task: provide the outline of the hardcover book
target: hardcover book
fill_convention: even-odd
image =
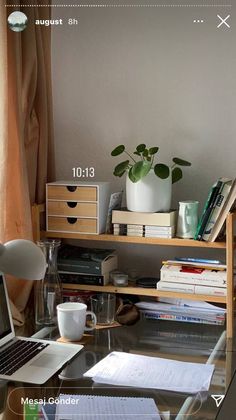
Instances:
[[[201,285],[186,284],[171,282],[163,281],[159,281],[157,284],[157,290],[169,291],[180,292],[190,294],[200,294],[218,296],[222,297],[226,296],[226,293],[227,289],[223,287],[207,286]]]
[[[103,249],[89,248],[79,247],[71,245],[65,244],[59,249],[58,258],[58,270],[66,272],[73,272],[81,274],[103,275],[117,268],[117,256],[114,250],[110,249]]]
[[[209,236],[208,241],[212,242],[215,241],[221,230],[222,229],[227,216],[231,209],[235,206],[236,196],[236,181],[235,179],[231,188],[227,198],[221,210],[213,227]]]
[[[171,210],[170,212],[156,213],[152,213],[134,212],[123,209],[124,210],[114,210],[112,213],[112,223],[127,224],[147,225],[160,226],[172,226],[176,224],[176,217],[177,213],[176,210]]]
[[[204,232],[202,238],[204,241],[208,241],[210,237],[211,233],[218,218],[230,193],[231,188],[233,183],[233,180],[232,180],[227,179],[223,184],[216,198],[212,211],[210,215]]]
[[[197,240],[202,240],[203,235],[210,216],[215,204],[217,197],[217,196],[223,185],[223,181],[220,177],[213,185],[209,193],[201,216],[199,221],[194,239]]]

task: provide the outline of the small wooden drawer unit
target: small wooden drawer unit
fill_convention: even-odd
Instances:
[[[105,232],[106,223],[110,194],[110,182],[87,182],[65,181],[58,181],[46,184],[46,207],[47,231],[52,232],[84,233],[89,234],[99,234]]]

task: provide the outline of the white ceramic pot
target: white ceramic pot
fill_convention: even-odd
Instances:
[[[154,171],[152,169],[146,176],[136,183],[133,183],[129,178],[127,173],[126,184],[126,198],[127,206],[128,210],[132,211],[141,212],[160,212],[169,211],[171,206],[172,184],[172,180],[171,175],[165,179],[161,179],[155,175]]]

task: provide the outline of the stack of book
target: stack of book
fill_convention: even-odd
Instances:
[[[236,180],[225,178],[219,178],[213,185],[210,190],[201,216],[198,225],[194,239],[197,240],[202,240],[211,242],[215,241],[217,237],[222,231],[227,215],[231,209],[234,205],[236,198]]]
[[[105,285],[109,283],[109,276],[110,272],[116,269],[118,264],[117,256],[114,250],[106,249],[86,248],[65,244],[59,249],[58,260],[58,270],[60,278],[63,283],[91,285]]]
[[[185,261],[169,260],[164,262],[160,272],[160,280],[157,284],[157,289],[165,291],[174,291],[183,293],[198,294],[221,296],[226,296],[226,278],[227,280],[226,271],[226,264],[205,263],[191,262]]]
[[[223,325],[225,322],[225,315],[226,311],[225,308],[220,308],[214,305],[204,302],[200,302],[192,303],[187,300],[188,304],[183,300],[177,303],[173,300],[172,304],[170,299],[170,303],[163,302],[149,301],[144,301],[136,303],[136,305],[140,310],[142,315],[145,319],[162,320],[167,320],[183,322],[200,323],[216,325]]]
[[[152,213],[132,212],[124,209],[122,210],[113,210],[112,215],[113,231],[114,235],[121,235],[145,237],[162,238],[170,238],[174,237],[175,233],[176,219],[176,212],[175,210],[165,213]]]

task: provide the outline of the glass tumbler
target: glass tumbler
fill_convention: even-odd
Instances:
[[[113,294],[105,293],[101,293],[90,298],[91,304],[91,310],[96,314],[97,320],[97,324],[109,324],[113,323],[115,318],[116,304],[116,296]]]

